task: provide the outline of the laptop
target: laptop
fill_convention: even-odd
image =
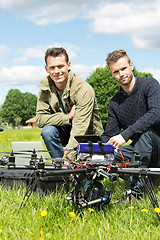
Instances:
[[[31,142],[11,142],[11,146],[12,146],[13,153],[19,153],[14,155],[15,157],[15,164],[18,165],[30,165],[30,163],[32,152],[34,149],[38,152],[36,152],[38,158],[42,157],[43,158],[44,158],[43,145],[41,141],[35,141]],[[26,153],[25,151],[26,149]],[[37,151],[38,150],[40,151]]]

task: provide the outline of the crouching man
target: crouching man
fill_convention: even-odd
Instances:
[[[38,126],[42,128],[41,134],[47,148],[52,158],[62,158],[64,155],[64,149],[70,149],[76,147],[78,143],[73,136],[77,135],[96,134],[100,135],[103,133],[103,129],[101,121],[99,116],[97,104],[94,91],[92,87],[86,82],[79,77],[71,71],[71,63],[69,60],[68,54],[64,48],[51,48],[46,50],[45,57],[45,61],[46,65],[45,68],[48,75],[42,80],[38,86],[40,90],[38,95],[36,115],[37,120],[36,122]]]
[[[134,161],[135,157],[135,153],[139,153],[141,155],[142,167],[147,169],[149,166],[160,167],[160,85],[158,81],[151,77],[134,77],[133,72],[133,64],[124,50],[116,50],[109,54],[106,60],[112,75],[120,85],[119,91],[114,95],[109,104],[108,113],[108,121],[104,132],[102,135],[103,141],[112,144],[115,148],[119,148],[123,154],[126,160]],[[131,180],[131,195],[137,197],[142,197],[142,193],[143,185],[138,177],[133,176]],[[132,144],[121,146],[130,139],[132,140]],[[118,152],[115,156],[117,160],[122,158]]]

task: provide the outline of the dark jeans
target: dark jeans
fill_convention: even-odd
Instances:
[[[129,160],[130,162],[134,162],[136,153],[140,153],[140,159],[142,163],[141,168],[156,167],[160,167],[160,136],[156,133],[151,130],[146,132],[141,135],[138,135],[130,145],[125,145],[120,147],[120,151],[121,151],[123,155],[125,160]],[[140,191],[143,191],[143,185],[139,177],[134,175],[130,178],[131,187],[131,191],[133,195],[137,195],[141,197],[143,196],[142,192]],[[115,153],[115,157],[118,161],[122,159],[120,154],[119,153]]]
[[[51,157],[54,158],[62,158],[64,153],[63,146],[64,148],[67,144],[69,140],[70,136],[71,126],[55,126],[48,125],[44,126],[41,132],[41,135],[43,139],[47,149],[48,150]]]

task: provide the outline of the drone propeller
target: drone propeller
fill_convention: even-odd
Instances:
[[[32,149],[34,150],[29,150],[25,149],[27,150],[20,150],[20,152],[26,152],[24,153],[29,152],[27,153],[32,152],[30,153],[37,152],[50,152],[47,150],[40,150]]]
[[[32,155],[28,152],[22,152],[24,151],[20,152],[22,151],[17,152],[9,151],[11,152],[7,151],[4,151],[0,152],[0,153],[14,155],[19,155],[17,154],[21,155],[25,153],[27,155]],[[32,153],[33,153],[33,152],[32,151]]]
[[[7,154],[11,154],[12,152],[5,151],[1,151],[0,153]]]
[[[31,153],[35,153],[34,154],[38,152],[50,152],[46,150],[34,150],[36,149],[31,150],[25,149],[27,150],[21,150],[16,152],[10,151],[0,151],[0,153],[9,154],[25,154],[23,153],[28,154],[30,155]]]
[[[55,162],[60,162],[65,161],[65,159],[59,158],[46,158],[44,157],[45,158],[41,157],[34,156],[36,157],[32,156],[24,156],[22,157],[27,159],[34,160],[42,160],[42,159],[46,161],[47,160],[49,160]]]

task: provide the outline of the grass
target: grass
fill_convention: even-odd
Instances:
[[[128,202],[118,205],[111,204],[104,206],[104,209],[100,211],[85,209],[83,211],[74,209],[69,201],[67,203],[67,193],[60,191],[42,196],[37,193],[31,195],[25,207],[18,213],[19,208],[25,193],[25,189],[8,189],[0,186],[0,240],[44,240],[55,240],[59,239],[72,240],[97,240],[132,239],[159,239],[160,223],[147,196],[141,201],[129,203]],[[36,141],[41,140],[40,133],[40,129],[17,129],[15,130],[6,130],[0,134],[0,151],[11,151],[11,141]],[[112,190],[112,201],[113,201],[124,192],[124,182],[114,183],[115,192],[113,189],[111,183],[106,180],[104,184],[108,190]],[[156,196],[160,199],[159,189]],[[141,209],[146,209],[148,212],[142,212]],[[47,216],[42,216],[44,212]],[[2,157],[5,154],[1,154]]]

